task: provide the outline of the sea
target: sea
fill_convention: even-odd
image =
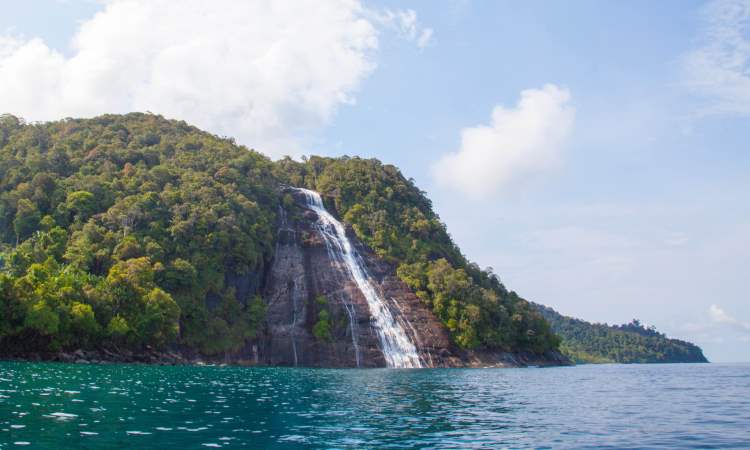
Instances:
[[[287,449],[308,448],[490,448],[606,448],[629,449],[750,448],[750,364],[583,365],[572,367],[501,369],[326,369],[222,367],[216,366],[79,365],[54,363],[0,362],[0,448],[73,449],[194,449],[217,448]]]

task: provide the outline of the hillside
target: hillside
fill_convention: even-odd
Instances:
[[[551,327],[562,339],[561,350],[576,363],[663,363],[708,362],[698,346],[681,340],[668,338],[662,333],[657,332],[653,327],[646,327],[636,320],[624,325],[593,324],[585,321],[561,315],[551,308],[541,305],[536,305]]]
[[[318,189],[336,214],[352,225],[358,237],[395,268],[448,329],[452,345],[460,349],[492,349],[540,354],[557,348],[558,341],[542,317],[526,302],[504,289],[497,278],[468,263],[453,244],[423,194],[393,166],[385,166],[374,160],[312,158],[303,164],[285,160],[275,163],[258,153],[180,122],[146,114],[127,114],[29,125],[7,114],[0,119],[0,238],[3,248],[0,278],[0,354],[18,354],[104,347],[118,349],[170,348],[205,355],[240,355],[261,339],[266,327],[263,290],[276,245],[279,207],[291,208],[289,196],[281,196],[280,186],[290,184]]]
[[[277,196],[269,159],[179,122],[167,121],[154,115],[132,114],[28,125],[9,115],[0,119],[0,237],[5,249],[3,271],[0,278],[3,306],[0,318],[0,346],[4,351],[73,349],[103,345],[120,348],[164,347],[176,342],[209,354],[239,349],[257,332],[262,319],[263,302],[256,297],[265,267],[272,257]]]
[[[445,226],[432,210],[431,203],[412,181],[404,178],[395,166],[383,165],[378,161],[355,158],[332,158],[312,157],[300,164],[288,159],[280,161],[283,179],[291,185],[305,186],[320,192],[347,223],[351,225],[356,235],[380,257],[397,267],[397,274],[434,312],[448,328],[454,341],[463,348],[486,347],[508,349],[518,348],[540,352],[558,345],[557,337],[552,334],[546,322],[529,303],[505,288],[495,274],[481,269],[466,259],[448,235]]]
[[[316,215],[292,187],[318,191],[327,210],[344,224],[376,287],[423,357],[436,364],[459,365],[471,359],[473,364],[532,356],[556,362],[560,339],[549,326],[559,321],[504,287],[496,275],[465,259],[423,193],[395,167],[372,159],[311,157],[298,162],[287,158],[274,162],[254,151],[181,122],[149,114],[134,113],[31,125],[10,115],[0,116],[0,356],[51,355],[83,349],[114,352],[172,351],[191,356],[285,364],[298,363],[297,343],[307,348],[304,365],[345,365],[360,364],[357,334],[369,347],[370,356],[379,352],[374,328],[354,326],[372,322],[370,311],[339,262],[333,260]],[[663,338],[644,337],[641,344],[658,354]],[[607,346],[619,346],[623,340],[606,335]],[[372,356],[370,365],[383,364],[382,357]],[[566,328],[555,329],[564,338]]]

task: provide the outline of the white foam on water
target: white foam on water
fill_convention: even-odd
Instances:
[[[60,420],[70,420],[74,419],[78,417],[76,414],[61,412],[55,412],[50,414],[46,416],[49,417]]]

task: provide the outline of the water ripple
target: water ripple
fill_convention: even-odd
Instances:
[[[441,369],[416,371],[386,370],[318,370],[275,368],[108,366],[22,363],[0,363],[0,446],[29,445],[35,448],[202,448],[206,447],[301,448],[750,448],[750,365],[612,365],[543,369],[475,370]]]

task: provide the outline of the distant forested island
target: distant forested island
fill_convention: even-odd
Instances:
[[[612,325],[592,323],[562,315],[551,308],[541,305],[537,305],[542,314],[562,340],[561,351],[577,363],[631,363],[708,362],[700,348],[689,342],[668,338],[653,327],[647,327],[636,319],[624,325]]]
[[[368,327],[371,311],[345,271],[332,259],[317,216],[294,187],[318,191],[327,210],[340,220],[388,313],[415,347],[423,366],[556,364],[568,361],[561,353],[582,362],[681,362],[706,360],[698,348],[647,329],[587,324],[531,303],[505,287],[497,275],[470,262],[455,245],[425,194],[396,168],[373,159],[309,157],[297,162],[287,157],[275,162],[259,153],[186,124],[150,114],[135,113],[31,124],[11,115],[0,116],[0,357],[54,357],[86,350],[115,359],[150,352],[167,352],[187,357],[259,364],[366,367],[383,365],[382,346]]]

